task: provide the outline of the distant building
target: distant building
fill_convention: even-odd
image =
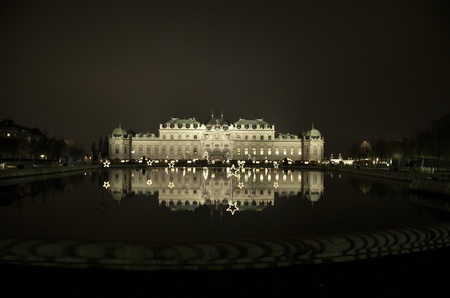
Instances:
[[[275,126],[261,119],[250,120],[240,119],[233,123],[226,121],[222,116],[216,117],[212,114],[210,120],[205,123],[201,123],[194,118],[172,118],[165,123],[160,125],[158,134],[148,132],[144,133],[136,133],[131,130],[124,129],[121,125],[114,129],[109,137],[109,158],[114,161],[136,161],[144,158],[148,160],[169,159],[179,160],[184,159],[198,160],[207,158],[216,161],[229,159],[234,160],[252,160],[256,161],[275,160],[282,160],[286,158],[293,160],[312,161],[321,162],[324,157],[324,139],[319,131],[313,127],[305,133],[298,135],[289,133],[276,135]]]
[[[42,153],[40,144],[48,138],[37,128],[29,128],[16,124],[13,120],[5,119],[0,122],[0,159],[38,159]]]

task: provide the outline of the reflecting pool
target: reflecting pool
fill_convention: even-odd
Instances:
[[[349,261],[448,246],[450,226],[448,207],[445,202],[410,193],[405,184],[382,181],[332,171],[314,170],[286,170],[270,168],[209,168],[112,168],[44,180],[26,181],[2,181],[0,216],[0,257],[2,262],[51,266],[87,267],[96,266],[121,269],[144,270],[175,269],[212,270],[283,266],[306,263]]]

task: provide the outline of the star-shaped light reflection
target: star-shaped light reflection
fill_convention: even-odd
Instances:
[[[146,184],[149,185],[153,184],[152,183],[152,180],[148,179],[150,180],[147,180]]]
[[[234,165],[234,164],[229,168],[227,168],[227,178],[231,177],[232,176],[238,177],[237,176],[237,170]]]
[[[233,216],[234,214],[234,212],[239,211],[239,208],[235,205],[237,205],[237,202],[231,203],[233,202],[229,202],[228,205],[229,205],[227,209],[226,210],[226,211],[230,211]]]
[[[275,181],[273,186],[275,187],[273,188],[278,188],[279,184],[278,186],[278,182]]]
[[[244,186],[244,183],[243,182],[239,182],[238,185],[238,186],[241,190]]]
[[[245,161],[242,161],[238,160],[237,162],[240,169],[244,169],[243,168],[245,164]]]
[[[148,166],[152,166],[152,165],[154,161],[152,160],[147,160],[147,164]]]
[[[103,187],[106,189],[107,189],[111,186],[110,185],[109,181],[106,181],[103,183]]]
[[[273,164],[274,168],[277,169],[279,168],[279,166],[278,162],[274,161]]]
[[[104,167],[109,167],[110,163],[110,162],[111,161],[107,160],[103,162]]]
[[[169,182],[168,187],[172,189],[174,186],[174,182],[170,181],[172,182]]]

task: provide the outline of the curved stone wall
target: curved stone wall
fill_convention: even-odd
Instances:
[[[134,270],[221,270],[278,267],[305,264],[314,264],[351,261],[409,253],[450,246],[450,223],[443,224],[429,225],[408,228],[384,230],[359,233],[353,233],[281,239],[261,239],[230,241],[159,243],[134,243],[115,241],[101,242],[65,240],[0,239],[1,263],[72,268],[82,268],[97,267],[111,269]]]

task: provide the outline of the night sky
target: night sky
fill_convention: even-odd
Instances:
[[[87,150],[102,137],[106,137],[121,123],[124,128],[136,131],[158,133],[159,125],[172,117],[185,118],[194,117],[202,123],[222,113],[227,121],[261,118],[274,125],[277,133],[300,133],[315,126],[325,138],[325,155],[347,154],[352,144],[382,138],[392,140],[412,136],[431,122],[450,112],[450,82],[449,1],[300,1],[62,1],[2,1],[0,5],[0,97],[1,102],[0,119],[11,119],[20,125],[39,128],[50,137],[73,139]]]

